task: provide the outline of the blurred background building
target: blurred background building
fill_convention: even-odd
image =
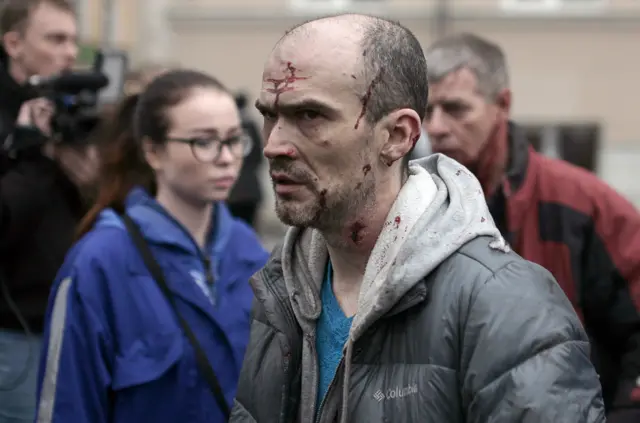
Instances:
[[[217,76],[233,89],[242,89],[255,96],[260,88],[263,62],[270,50],[287,28],[303,20],[326,14],[353,11],[382,15],[399,21],[414,31],[425,47],[440,35],[452,32],[469,31],[487,37],[500,44],[506,52],[511,71],[515,119],[527,125],[533,143],[548,154],[559,156],[592,169],[640,206],[640,183],[635,182],[640,174],[640,125],[637,106],[640,96],[640,0],[78,0],[82,39],[91,44],[105,43],[128,50],[133,63],[168,61],[204,70]],[[273,221],[272,202],[266,200],[262,221]],[[269,198],[271,191],[265,173],[264,186]]]

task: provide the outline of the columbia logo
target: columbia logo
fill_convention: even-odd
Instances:
[[[387,390],[386,393],[381,390],[377,390],[373,395],[374,399],[379,402],[386,400],[402,398],[409,396],[412,396],[418,393],[418,389],[417,384],[414,384],[403,387],[396,387],[392,389]]]
[[[374,395],[374,399],[375,399],[379,402],[385,399],[385,397],[384,393],[380,390],[377,390]]]

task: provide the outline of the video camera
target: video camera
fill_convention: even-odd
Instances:
[[[28,79],[24,87],[27,99],[47,98],[55,105],[55,112],[51,121],[52,133],[50,139],[67,144],[82,144],[88,139],[90,134],[97,126],[100,120],[102,106],[109,103],[114,103],[122,96],[124,76],[127,70],[128,61],[126,53],[118,50],[99,50],[95,55],[92,69],[69,71],[50,77],[34,76]],[[10,147],[13,156],[18,155],[21,151],[40,145],[45,141],[44,137],[40,135],[20,137],[25,139],[15,140]]]
[[[103,73],[92,71],[70,71],[50,78],[43,78],[36,76],[29,78],[26,88],[28,92],[28,99],[43,97],[52,101],[55,108],[55,113],[51,121],[52,137],[62,142],[74,144],[82,142],[96,126],[99,120],[99,114],[97,106],[98,91],[108,85],[108,78]]]

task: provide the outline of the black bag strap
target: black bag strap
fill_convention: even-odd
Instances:
[[[126,214],[122,214],[122,218],[125,225],[145,264],[175,313],[181,327],[192,346],[195,352],[196,360],[198,366],[201,373],[207,382],[213,395],[226,418],[227,422],[230,417],[230,408],[225,398],[216,375],[206,355],[192,330],[184,318],[178,311],[173,294],[171,293],[164,277],[163,271],[155,259],[147,243],[135,222]]]

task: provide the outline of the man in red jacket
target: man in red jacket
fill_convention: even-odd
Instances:
[[[592,340],[592,357],[600,373],[610,422],[640,422],[640,215],[633,205],[605,183],[589,172],[565,162],[544,157],[533,150],[517,126],[509,122],[511,94],[505,57],[500,47],[475,35],[459,34],[439,40],[427,50],[429,102],[424,125],[435,153],[444,153],[468,167],[480,180],[496,225],[519,254],[551,271],[577,310]]]

